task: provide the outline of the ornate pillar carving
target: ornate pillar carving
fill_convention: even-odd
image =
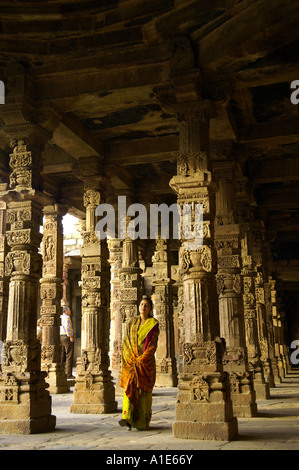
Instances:
[[[63,282],[62,287],[63,291],[62,296],[62,305],[70,306],[70,296],[69,281],[68,277],[69,273],[69,268],[71,264],[71,258],[69,257],[63,257]]]
[[[174,76],[172,86],[158,88],[157,93],[161,104],[177,116],[179,124],[180,146],[177,170],[178,174],[171,179],[170,185],[177,195],[179,205],[190,204],[194,218],[195,204],[203,204],[203,245],[190,249],[189,242],[183,236],[179,257],[184,293],[184,313],[185,337],[183,371],[179,376],[178,395],[176,406],[176,419],[173,425],[174,436],[180,438],[230,440],[237,437],[237,420],[233,417],[232,404],[228,390],[228,374],[223,371],[221,355],[222,343],[219,337],[219,317],[215,277],[216,261],[216,254],[214,246],[214,230],[213,223],[215,215],[214,200],[215,187],[209,167],[209,123],[211,108],[210,103],[203,100],[199,94],[199,79],[197,70],[193,70],[189,76],[178,75]]]
[[[291,372],[291,365],[290,361],[289,348],[287,344],[287,329],[286,314],[284,310],[280,309],[278,316],[279,330],[280,352],[282,362],[285,376],[289,373]]]
[[[8,279],[5,273],[5,258],[7,254],[8,250],[5,234],[6,218],[6,204],[4,201],[0,201],[0,341],[4,342],[6,338],[7,317],[8,299]],[[0,359],[0,371],[3,358],[3,353],[2,348],[3,344],[1,342]]]
[[[268,323],[266,307],[265,288],[266,281],[265,276],[262,265],[261,263],[260,265],[256,266],[255,288],[256,310],[257,314],[258,330],[258,335],[260,347],[261,355],[261,359],[263,366],[265,379],[268,384],[269,382],[269,387],[275,387],[272,365],[270,358],[269,338],[268,333]]]
[[[158,345],[156,353],[156,365],[157,369],[156,380],[156,386],[174,387],[177,386],[177,371],[175,353],[174,336],[173,313],[172,282],[170,276],[170,272],[168,246],[167,240],[156,239],[156,249],[153,258],[153,272],[154,304],[156,315],[159,325],[160,332]]]
[[[86,229],[83,233],[82,260],[82,308],[81,359],[77,366],[77,373],[74,391],[74,401],[70,408],[72,413],[102,413],[113,412],[118,408],[115,399],[115,392],[109,367],[110,300],[110,275],[109,254],[106,239],[97,238],[95,230],[96,226],[96,220],[95,211],[97,206],[104,201],[105,177],[96,176],[85,180],[84,187],[84,204],[86,208]]]
[[[13,106],[14,113],[5,116],[20,116],[19,125],[5,127],[4,132],[11,137],[12,151],[9,164],[12,170],[8,190],[1,194],[1,198],[7,202],[7,219],[8,229],[6,233],[7,242],[11,250],[7,255],[5,261],[5,271],[9,279],[9,289],[7,327],[7,333],[5,345],[5,361],[0,379],[0,428],[2,433],[12,433],[25,434],[51,431],[55,426],[55,417],[51,415],[51,398],[47,389],[48,385],[45,381],[46,372],[41,371],[41,353],[40,344],[36,336],[39,279],[41,275],[42,259],[38,251],[42,237],[38,230],[42,222],[42,209],[44,204],[49,202],[42,192],[42,182],[41,173],[43,164],[42,151],[50,135],[38,126],[30,123],[23,118],[24,110],[20,111]]]
[[[269,312],[267,316],[269,325],[268,330],[271,335],[271,348],[273,348],[273,351],[271,355],[272,366],[274,377],[274,381],[278,384],[282,382],[283,375],[281,375],[282,371],[282,366],[281,362],[279,349],[278,345],[277,324],[277,313],[278,303],[276,285],[276,281],[269,275],[267,284],[268,290],[268,300],[267,304]]]
[[[118,239],[111,239],[108,243],[110,254],[110,261],[112,270],[111,279],[111,319],[114,324],[114,335],[112,345],[113,345],[112,356],[112,368],[119,372],[121,364],[121,356],[122,334],[122,321],[120,307],[121,306],[120,299],[120,284],[119,272],[122,267],[122,254],[123,250],[122,245],[122,240]]]
[[[120,313],[122,321],[123,334],[130,317],[139,315],[138,307],[142,296],[142,279],[141,275],[142,271],[139,266],[138,243],[137,241],[127,236],[123,241],[122,267],[119,271],[120,287]],[[125,222],[127,227],[130,222],[131,218],[127,217]]]
[[[243,280],[243,298],[245,326],[245,334],[248,356],[249,368],[253,373],[254,387],[257,399],[264,399],[269,398],[269,383],[265,381],[263,365],[261,358],[261,351],[259,339],[259,333],[258,318],[256,306],[256,282],[255,284],[256,273],[254,259],[254,239],[253,241],[254,222],[250,205],[250,197],[248,191],[246,178],[238,178],[236,191],[238,220],[242,231],[241,248],[241,273]]]
[[[217,277],[217,287],[219,298],[220,334],[225,340],[225,351],[223,357],[223,366],[230,376],[230,386],[234,415],[239,417],[256,416],[257,410],[252,374],[249,370],[245,337],[244,311],[242,295],[241,264],[240,228],[236,221],[234,178],[234,162],[229,161],[213,162],[213,168],[218,180],[218,190],[216,194],[215,245],[217,249],[218,270]]]
[[[60,204],[49,205],[44,208],[43,241],[43,276],[40,282],[41,284],[40,293],[42,301],[41,309],[42,331],[42,346],[41,350],[42,364],[42,370],[47,371],[47,379],[50,393],[65,393],[69,391],[64,365],[60,363],[61,358],[60,349],[60,317],[62,313],[61,303],[62,295],[63,269],[63,233],[62,218],[67,212],[67,207]]]
[[[177,282],[177,304],[178,326],[178,342],[177,361],[177,365],[178,373],[180,374],[183,372],[184,354],[185,335],[184,316],[184,289],[182,280]]]

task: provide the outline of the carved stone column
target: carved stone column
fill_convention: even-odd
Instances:
[[[0,373],[4,362],[4,342],[6,338],[7,320],[8,298],[8,278],[5,274],[5,258],[7,254],[8,249],[6,241],[5,233],[6,219],[6,204],[3,200],[0,203]],[[3,183],[3,189],[6,189],[7,185]]]
[[[139,314],[138,308],[142,295],[142,280],[141,275],[142,271],[139,266],[138,257],[138,246],[137,241],[128,237],[123,240],[123,248],[122,267],[119,271],[120,287],[120,311],[123,328],[123,333],[130,318]]]
[[[183,373],[184,353],[185,336],[184,313],[184,289],[182,281],[177,281],[177,301],[178,323],[178,342],[177,361],[177,365],[178,373]]]
[[[255,293],[256,305],[258,328],[258,334],[261,353],[261,359],[263,366],[265,379],[268,384],[269,382],[269,387],[274,387],[275,385],[272,367],[272,364],[270,360],[270,353],[268,333],[267,329],[268,327],[268,323],[266,307],[265,288],[265,280],[263,271],[261,265],[256,267],[255,288]]]
[[[156,315],[159,325],[160,332],[158,345],[156,353],[156,365],[157,369],[156,380],[156,386],[174,387],[177,386],[177,372],[174,343],[173,307],[172,288],[172,282],[170,276],[170,272],[168,246],[167,240],[156,239],[156,250],[153,257],[153,272],[154,304]]]
[[[83,234],[82,261],[82,306],[81,359],[77,366],[77,373],[74,391],[74,402],[71,406],[71,413],[102,413],[113,412],[118,408],[115,399],[115,392],[109,367],[110,300],[110,271],[108,247],[106,239],[97,238],[95,231],[96,223],[95,211],[97,206],[104,201],[105,178],[98,177],[93,180],[86,180],[84,186],[84,204],[86,208],[86,230]]]
[[[112,369],[114,369],[118,372],[120,370],[121,362],[121,355],[122,333],[122,321],[120,309],[121,304],[120,301],[120,285],[119,272],[122,267],[122,254],[123,250],[122,245],[122,240],[118,239],[111,239],[108,243],[110,254],[110,261],[112,269],[111,282],[111,318],[114,323],[114,336],[113,340],[112,363]]]
[[[7,254],[8,249],[6,241],[5,233],[6,217],[6,204],[4,201],[0,201],[0,341],[4,342],[6,338],[7,317],[8,297],[8,279],[5,273],[5,258]],[[0,369],[3,358],[0,356]]]
[[[189,77],[178,75],[173,78],[173,86],[158,89],[157,93],[163,106],[176,114],[179,123],[180,149],[177,168],[178,174],[171,179],[170,185],[177,195],[180,207],[187,203],[192,210],[192,223],[194,228],[195,204],[203,204],[203,245],[190,248],[190,241],[183,237],[179,257],[184,293],[184,307],[185,341],[183,371],[179,376],[178,395],[176,406],[176,419],[173,426],[174,436],[180,438],[229,440],[237,437],[237,420],[233,417],[232,404],[228,389],[228,374],[223,371],[221,356],[222,342],[219,337],[219,316],[215,276],[216,262],[213,221],[215,216],[214,199],[215,188],[209,166],[209,133],[210,103],[206,103],[198,94],[199,86],[197,71],[191,72]]]
[[[51,398],[47,389],[48,385],[45,381],[46,373],[41,371],[41,353],[40,344],[36,336],[39,279],[41,275],[42,260],[38,251],[42,237],[38,230],[42,222],[42,209],[46,199],[42,193],[41,173],[43,161],[41,152],[50,135],[37,126],[22,121],[22,124],[5,128],[5,132],[13,138],[12,145],[13,151],[10,157],[10,165],[11,169],[9,189],[1,194],[1,198],[7,202],[7,219],[8,229],[6,233],[7,242],[11,250],[6,256],[5,265],[6,274],[10,277],[7,324],[7,333],[5,345],[5,361],[0,379],[0,427],[1,433],[12,433],[25,434],[52,431],[55,426],[55,417],[51,415]]]
[[[275,383],[281,383],[284,376],[283,373],[283,368],[279,350],[278,331],[277,312],[278,314],[278,303],[276,286],[276,282],[273,278],[269,276],[268,280],[269,296],[269,311],[268,317],[271,322],[271,332],[273,336],[273,352],[272,365]]]
[[[280,352],[282,360],[284,370],[286,375],[291,372],[291,366],[290,359],[289,348],[287,344],[287,331],[286,314],[284,310],[280,308],[280,313],[278,316],[279,325],[280,347]]]
[[[63,236],[62,217],[67,213],[67,207],[58,204],[46,206],[44,209],[43,240],[43,276],[41,280],[41,287],[40,291],[42,302],[41,310],[42,330],[42,347],[41,351],[42,363],[42,370],[47,371],[47,380],[49,384],[49,391],[52,393],[67,393],[69,389],[64,365],[60,363],[61,359],[60,348],[60,317],[62,313],[61,303],[62,295],[63,269]]]
[[[246,178],[238,178],[237,187],[237,202],[238,220],[242,230],[241,249],[241,273],[243,280],[243,298],[245,326],[245,334],[248,356],[249,368],[253,373],[254,387],[257,399],[265,399],[269,398],[269,383],[265,381],[259,338],[258,320],[256,306],[256,287],[255,283],[256,273],[253,256],[254,252],[253,229],[254,231],[253,221],[250,204]]]
[[[239,417],[256,416],[257,410],[252,374],[249,370],[245,337],[245,331],[240,260],[241,261],[240,228],[236,221],[234,181],[234,162],[228,161],[214,162],[213,167],[218,179],[218,190],[216,194],[216,212],[215,245],[217,249],[218,268],[217,279],[217,288],[219,296],[220,335],[225,339],[225,352],[223,356],[223,366],[230,376],[230,386],[234,415]]]
[[[70,296],[69,281],[68,277],[69,273],[69,268],[71,264],[71,259],[70,257],[66,257],[64,258],[63,259],[63,282],[62,287],[63,291],[62,296],[62,305],[65,305],[70,306]]]

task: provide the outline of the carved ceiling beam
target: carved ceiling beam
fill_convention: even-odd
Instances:
[[[260,143],[264,142],[269,145],[274,143],[276,144],[294,142],[298,142],[299,140],[298,127],[299,129],[299,119],[295,118],[288,119],[255,124],[247,127],[238,129],[238,142],[250,142],[255,141]]]
[[[297,25],[299,20],[299,12],[297,3],[286,0],[273,0],[270,6],[268,0],[261,0],[258,2],[253,2],[248,6],[244,7],[238,4],[232,12],[230,18],[201,39],[199,37],[199,63],[203,70],[232,69],[236,70],[241,66],[254,61],[271,53],[280,47],[298,39]]]
[[[103,149],[100,141],[94,138],[78,120],[68,114],[64,114],[59,125],[54,132],[52,141],[59,147],[76,159],[76,160],[83,157],[98,156],[102,155]]]
[[[64,99],[70,97],[78,97],[85,94],[98,93],[115,90],[159,84],[169,72],[169,63],[166,61],[160,63],[148,64],[130,65],[121,69],[115,64],[115,68],[84,70],[80,73],[76,70],[67,75],[61,75],[42,77],[35,77],[35,83],[36,96],[38,101]]]

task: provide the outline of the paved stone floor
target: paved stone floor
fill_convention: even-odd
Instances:
[[[188,440],[177,439],[172,436],[172,426],[175,416],[175,405],[177,389],[173,388],[155,388],[153,398],[153,414],[150,431],[127,430],[117,425],[121,415],[122,396],[117,396],[118,404],[118,409],[116,413],[101,415],[83,415],[73,414],[69,411],[72,400],[72,388],[69,394],[53,395],[52,400],[52,412],[56,417],[56,428],[53,432],[35,435],[0,435],[0,450],[84,450],[115,451],[113,455],[117,455],[117,451],[136,451],[147,450],[153,452],[161,450],[166,451],[231,450],[299,450],[299,375],[293,374],[284,379],[283,383],[271,389],[271,399],[258,401],[259,416],[252,418],[244,418],[238,419],[239,427],[239,437],[237,441],[223,442]]]

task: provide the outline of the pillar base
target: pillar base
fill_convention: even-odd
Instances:
[[[4,376],[4,379],[0,385],[0,434],[29,434],[49,432],[55,428],[56,422],[56,417],[51,414],[51,397],[46,389],[47,385],[43,379],[44,375],[37,374],[33,373],[29,374],[24,373],[24,375],[19,375],[15,376],[11,374]]]
[[[37,434],[51,432],[55,429],[56,423],[56,417],[52,415],[48,416],[34,419],[14,420],[8,419],[0,420],[0,434],[18,434],[22,435]]]
[[[213,440],[232,440],[237,439],[238,433],[238,426],[237,419],[233,416],[232,403],[228,392],[228,374],[219,372],[215,372],[202,376],[193,377],[193,380],[182,377],[179,389],[178,399],[176,405],[176,420],[173,426],[174,437],[186,439]]]
[[[71,413],[78,414],[104,414],[114,412],[117,410],[117,403],[115,400],[114,402],[106,404],[91,404],[87,403],[81,404],[75,404],[71,405],[70,410]],[[90,397],[85,397],[86,400]]]
[[[233,413],[235,417],[254,417],[258,415],[257,406],[257,404],[252,400],[252,396],[249,394],[231,394],[231,396],[233,407]]]
[[[223,440],[225,441],[236,440],[238,436],[238,425],[236,417],[230,417],[230,419],[226,419],[226,415],[227,413],[225,405],[209,404],[195,405],[181,405],[177,403],[176,409],[177,411],[177,416],[181,414],[189,415],[192,419],[182,421],[178,420],[173,425],[173,433],[174,437],[182,439],[211,440]]]
[[[178,381],[177,374],[171,373],[167,373],[159,372],[161,373],[157,373],[156,378],[155,387],[176,387],[178,383]]]
[[[229,372],[230,388],[230,394],[232,402],[233,409],[233,413],[235,417],[252,417],[257,416],[256,394],[253,385],[253,377],[251,373],[244,371],[240,371],[239,373],[233,372]]]
[[[256,399],[258,400],[262,400],[269,399],[270,397],[270,390],[269,383],[258,383],[254,381],[254,388],[256,395]]]
[[[238,427],[237,420],[235,417],[231,422],[219,423],[205,423],[183,422],[184,423],[175,422],[173,425],[173,434],[175,438],[185,439],[208,440],[227,441],[236,440],[238,435]]]
[[[101,375],[92,375],[90,372],[85,374],[78,374],[76,380],[73,396],[74,401],[70,408],[70,412],[80,414],[103,414],[117,411],[117,403],[115,400],[115,390],[111,380],[111,376],[109,373],[106,378]]]
[[[49,385],[48,389],[51,394],[59,394],[68,393],[70,390],[70,385],[67,381],[67,379],[64,368],[65,367],[55,363],[53,364],[42,364],[42,370],[46,372],[47,374],[46,380]]]

